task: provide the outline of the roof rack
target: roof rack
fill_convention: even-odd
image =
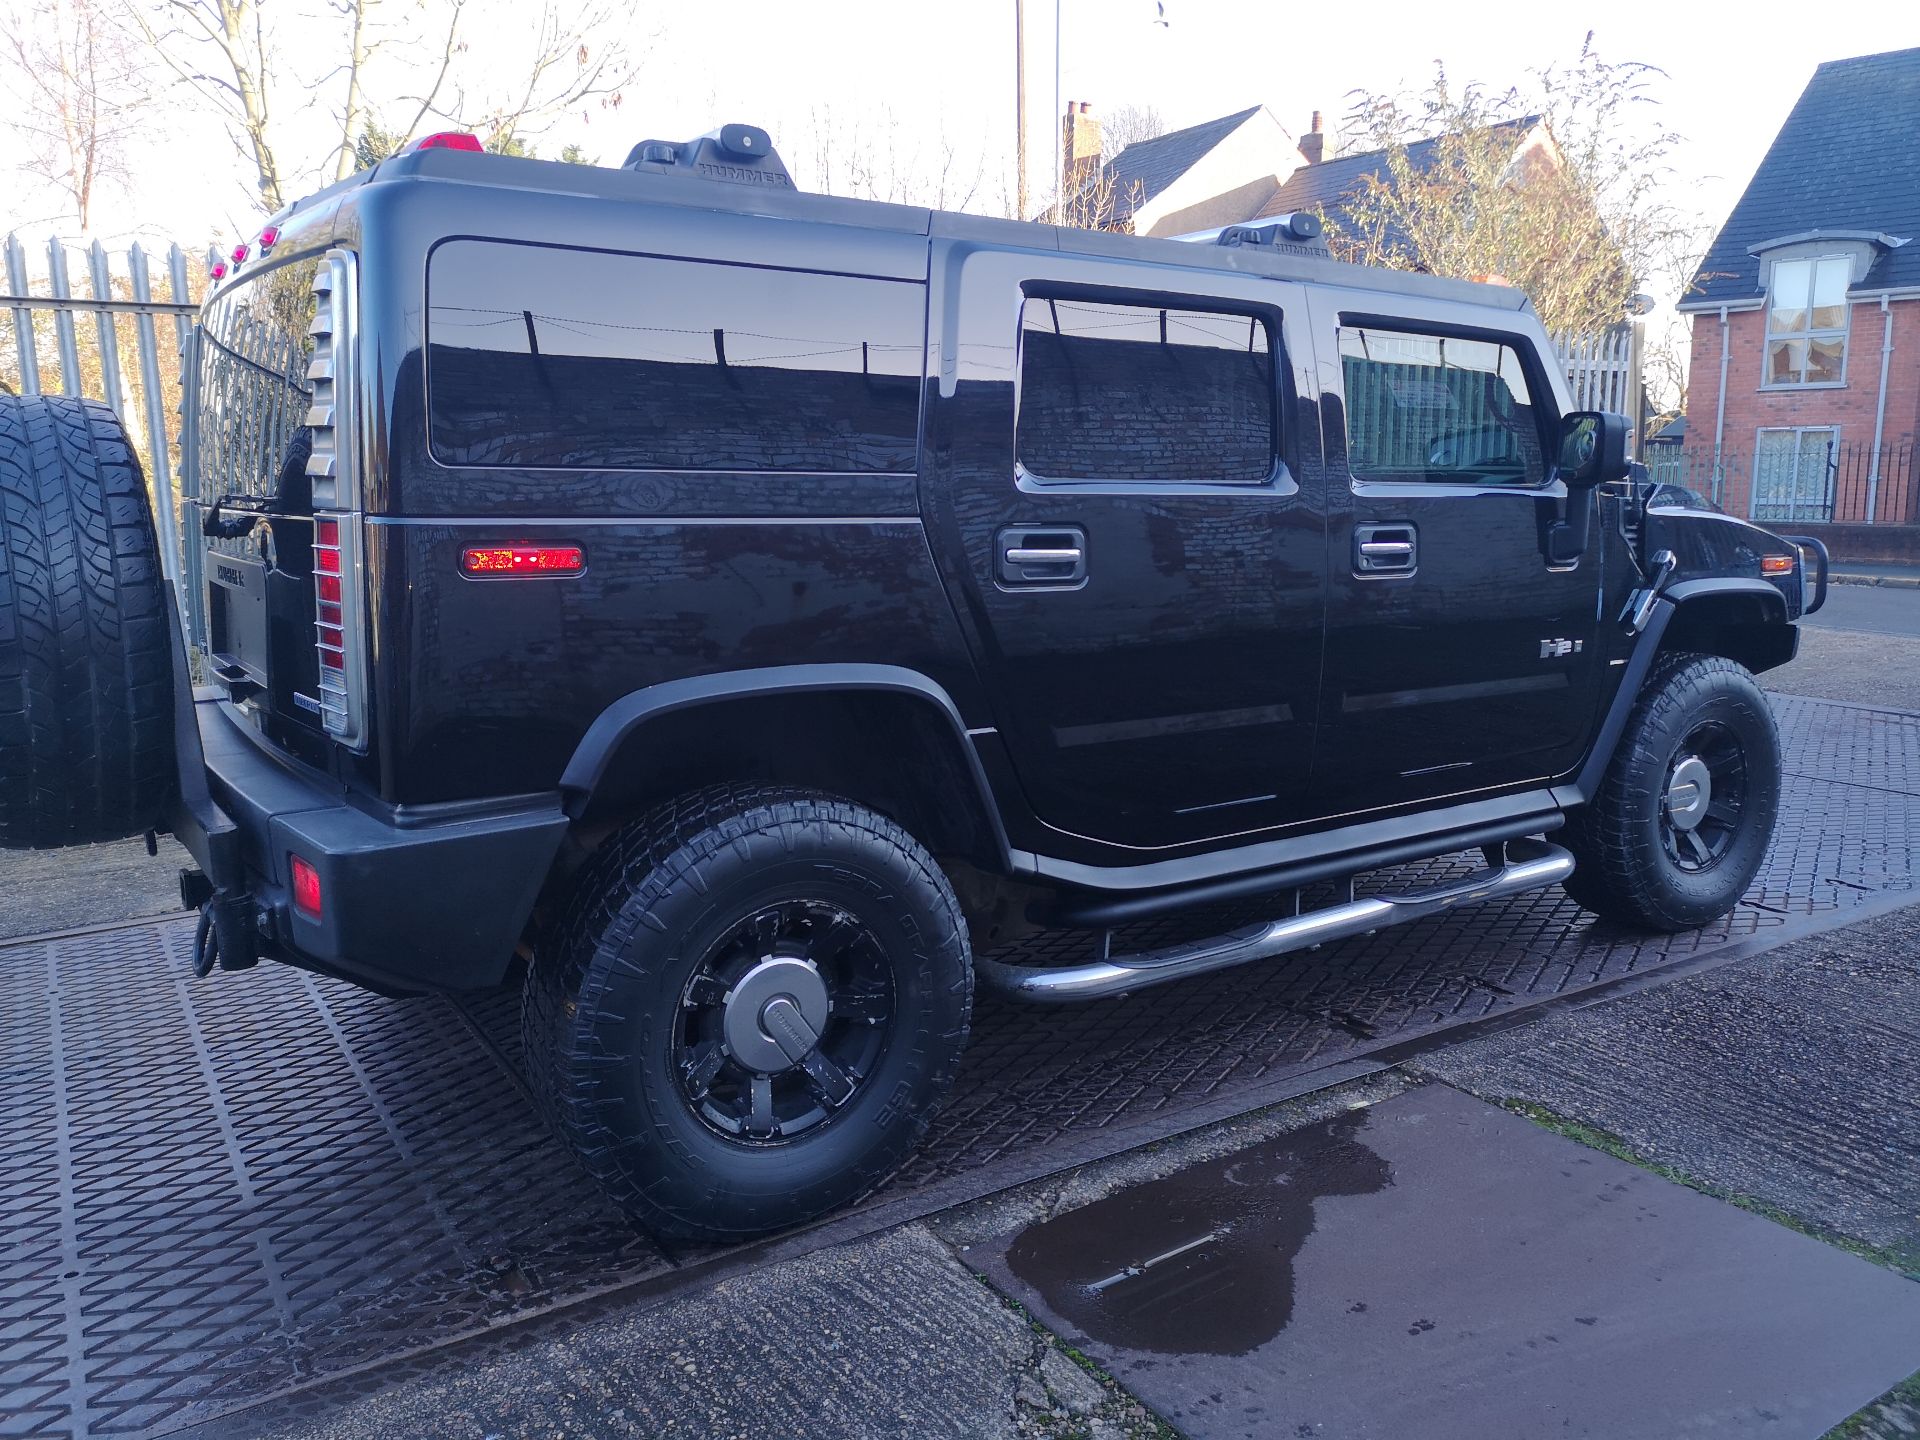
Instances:
[[[621,168],[638,172],[679,173],[716,181],[790,190],[797,188],[765,129],[743,124],[729,124],[689,141],[644,140],[634,147]]]

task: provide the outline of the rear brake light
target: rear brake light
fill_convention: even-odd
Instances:
[[[1761,573],[1766,576],[1787,575],[1794,571],[1796,562],[1792,555],[1764,555],[1761,560]]]
[[[323,713],[329,712],[328,702],[344,698],[346,639],[339,520],[332,517],[316,516],[314,522],[312,560],[316,599],[315,636],[318,663],[322,673]],[[329,674],[339,678],[329,682]]]
[[[484,148],[477,136],[464,132],[438,132],[421,138],[408,147],[412,151],[435,149],[459,150],[480,153]]]
[[[309,919],[319,920],[322,910],[322,894],[320,878],[316,869],[306,860],[296,855],[290,855],[293,904],[297,912]]]
[[[507,546],[466,548],[462,554],[461,569],[469,576],[551,575],[579,574],[584,568],[584,552],[580,547],[568,545],[552,546],[515,545]]]

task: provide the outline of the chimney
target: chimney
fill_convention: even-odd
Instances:
[[[1077,193],[1092,173],[1100,167],[1102,148],[1099,122],[1091,113],[1090,102],[1068,101],[1062,124],[1063,192],[1069,196]]]
[[[1310,131],[1299,140],[1298,149],[1309,165],[1316,165],[1323,162],[1326,136],[1323,131],[1321,112],[1315,110],[1312,114]]]

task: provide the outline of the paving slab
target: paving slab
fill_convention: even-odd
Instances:
[[[994,1280],[1194,1440],[1234,1437],[1308,1436],[1494,1440],[1547,1435],[1664,1440],[1695,1436],[1817,1437],[1920,1367],[1920,1285],[1794,1231],[1574,1143],[1444,1085],[1431,1085],[1116,1193],[973,1249]]]
[[[1437,1049],[1410,1061],[1410,1067],[1488,1098],[1526,1100],[1619,1137],[1638,1155],[1723,1190],[1746,1195],[1832,1231],[1893,1251],[1920,1269],[1920,908],[1909,908],[1785,946],[1741,963],[1615,1000],[1548,1016],[1538,1024]]]

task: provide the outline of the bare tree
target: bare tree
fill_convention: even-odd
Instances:
[[[359,166],[398,150],[431,124],[475,130],[498,152],[526,154],[526,140],[564,113],[617,108],[638,64],[624,41],[638,0],[547,0],[534,12],[496,0],[504,23],[486,28],[490,39],[512,36],[512,52],[479,54],[468,39],[480,0],[307,0],[282,12],[285,26],[299,25],[301,38],[326,36],[323,48],[285,43],[263,16],[262,0],[125,0],[157,57],[186,91],[220,119],[252,172],[262,208],[277,211],[298,188],[344,178]],[[275,110],[278,95],[299,95],[299,124],[283,125]],[[330,113],[321,125],[310,118],[315,105]]]
[[[1147,104],[1126,104],[1101,117],[1102,158],[1110,160],[1132,144],[1166,134],[1166,126],[1158,110]]]
[[[20,142],[17,168],[60,197],[63,211],[75,219],[82,234],[93,230],[94,204],[104,184],[126,180],[125,144],[138,126],[138,112],[150,94],[144,69],[131,41],[103,0],[58,0],[32,8],[17,0],[0,13],[0,72],[9,101],[8,124]]]
[[[1656,194],[1677,136],[1657,122],[1637,123],[1654,102],[1650,83],[1662,73],[1645,64],[1606,62],[1593,50],[1590,36],[1573,65],[1539,70],[1525,84],[1497,94],[1478,86],[1455,87],[1441,67],[1429,88],[1412,96],[1356,92],[1345,125],[1351,150],[1383,149],[1383,163],[1329,219],[1330,242],[1344,259],[1468,278],[1498,277],[1526,291],[1549,329],[1588,331],[1614,324],[1686,221]]]
[[[823,193],[949,210],[975,209],[985,176],[985,158],[975,154],[970,162],[950,136],[943,132],[929,145],[900,143],[901,128],[886,110],[872,123],[853,120],[825,105],[810,110],[807,137],[800,152],[812,167],[812,185]]]

